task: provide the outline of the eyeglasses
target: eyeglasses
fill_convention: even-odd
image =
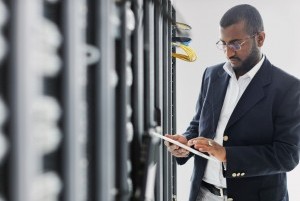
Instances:
[[[249,39],[253,38],[258,34],[255,34],[251,36],[244,39],[238,40],[231,42],[230,41],[227,45],[224,41],[219,40],[216,44],[217,48],[221,50],[226,51],[228,47],[229,48],[234,51],[238,51],[241,50],[243,44]]]

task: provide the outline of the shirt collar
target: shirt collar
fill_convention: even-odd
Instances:
[[[265,58],[264,54],[262,58],[250,71],[249,70],[246,74],[240,77],[249,77],[251,79],[254,77],[262,65],[265,59]],[[233,69],[229,62],[226,62],[223,67],[223,68],[232,78],[233,74],[235,77]]]

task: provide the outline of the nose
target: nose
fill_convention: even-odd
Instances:
[[[236,54],[236,51],[235,51],[231,48],[227,46],[226,45],[226,49],[224,50],[224,54],[225,53],[227,58],[230,58]]]

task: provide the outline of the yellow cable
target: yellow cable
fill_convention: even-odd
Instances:
[[[172,45],[179,47],[186,53],[186,55],[184,54],[176,53],[172,53],[172,56],[179,59],[190,62],[194,62],[197,58],[197,56],[193,49],[185,45],[178,43],[172,43]]]

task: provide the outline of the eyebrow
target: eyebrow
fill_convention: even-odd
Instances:
[[[233,42],[244,40],[242,39],[234,39],[230,41],[226,44],[230,43],[234,43]],[[225,43],[225,41],[221,39],[219,40]]]

